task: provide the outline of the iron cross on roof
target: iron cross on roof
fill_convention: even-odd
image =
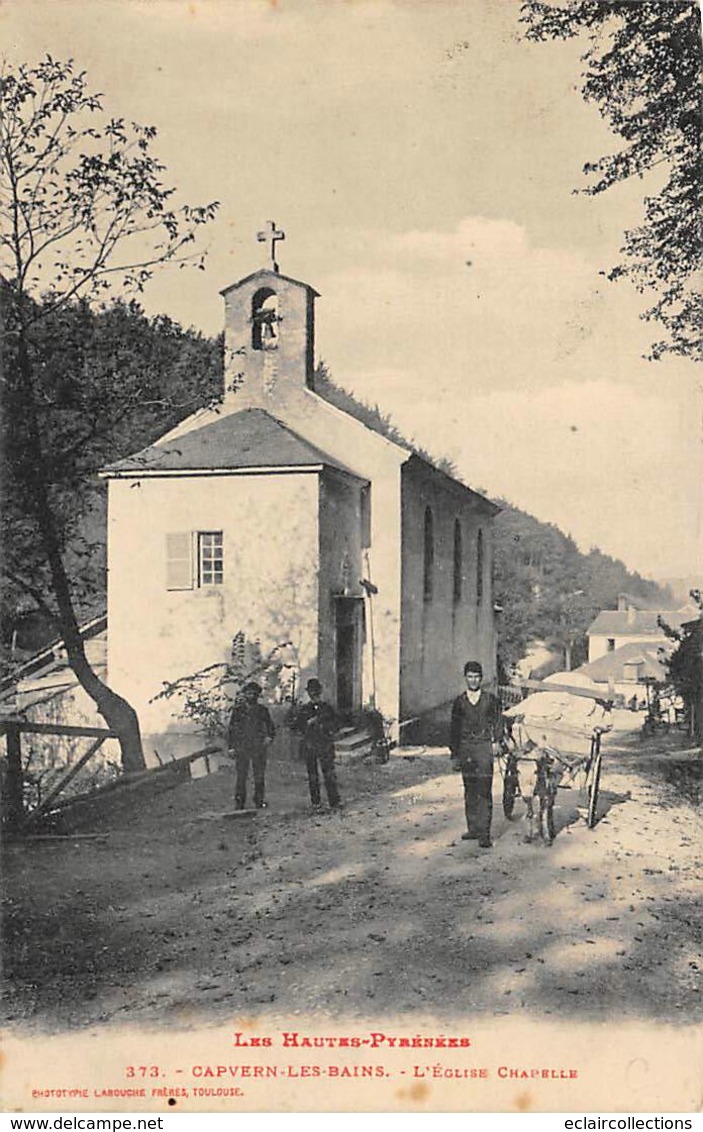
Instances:
[[[285,239],[285,234],[283,230],[278,230],[274,221],[268,220],[264,231],[257,232],[257,241],[270,243],[270,253],[272,270],[277,274],[279,271],[279,266],[276,260],[276,243]]]

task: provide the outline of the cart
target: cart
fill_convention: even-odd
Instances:
[[[529,690],[552,694],[551,702],[537,696],[542,712],[530,718],[528,700],[510,707],[504,714],[507,730],[498,760],[503,780],[502,802],[505,816],[510,820],[514,817],[516,800],[520,797],[524,801],[529,822],[528,840],[532,840],[536,828],[543,841],[550,846],[556,834],[554,807],[558,789],[576,785],[587,797],[586,825],[593,830],[598,820],[598,805],[602,768],[601,737],[612,728],[609,719],[612,702],[587,689],[529,681]]]

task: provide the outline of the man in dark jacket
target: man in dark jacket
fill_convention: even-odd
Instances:
[[[296,712],[294,727],[302,735],[301,752],[305,759],[312,805],[317,808],[321,803],[320,784],[318,766],[322,773],[331,810],[340,807],[340,800],[334,766],[335,759],[334,734],[337,729],[337,722],[334,709],[322,699],[322,686],[317,679],[311,678],[306,685],[309,701]]]
[[[494,695],[481,690],[483,671],[478,661],[468,661],[463,669],[467,690],[455,699],[452,709],[449,746],[453,763],[457,762],[462,773],[467,831],[461,837],[465,840],[477,839],[481,848],[490,848],[492,844],[490,836],[492,813],[493,745],[500,740],[503,729],[499,702]]]
[[[254,783],[254,803],[257,809],[265,807],[265,776],[267,752],[275,733],[275,729],[269,711],[258,700],[262,690],[256,682],[249,682],[242,689],[241,696],[236,700],[230,716],[228,731],[228,746],[235,759],[236,771],[235,797],[237,809],[245,808],[249,765],[252,764]]]

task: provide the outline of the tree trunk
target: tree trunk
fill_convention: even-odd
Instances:
[[[58,609],[58,624],[66,648],[69,664],[81,685],[94,703],[110,729],[117,734],[121,752],[122,766],[125,771],[142,770],[145,766],[138,717],[131,705],[101,681],[89,664],[72,602],[69,584],[60,551],[60,546],[49,498],[48,484],[32,378],[32,372],[28,349],[26,327],[21,325],[18,344],[19,365],[22,382],[23,399],[30,444],[26,456],[25,474],[33,502],[35,515],[50,568],[54,593]]]
[[[144,769],[145,765],[139,723],[136,712],[128,702],[105,685],[94,672],[87,660],[82,639],[78,630],[77,640],[73,637],[69,645],[68,634],[64,633],[64,640],[70,665],[81,685],[91,698],[110,729],[118,735],[123,770],[127,772]],[[63,616],[61,622],[63,628]]]

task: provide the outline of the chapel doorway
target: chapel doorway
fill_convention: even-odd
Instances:
[[[335,603],[336,659],[336,692],[337,710],[342,716],[350,717],[361,708],[361,665],[363,638],[363,598],[349,597],[337,597]]]

